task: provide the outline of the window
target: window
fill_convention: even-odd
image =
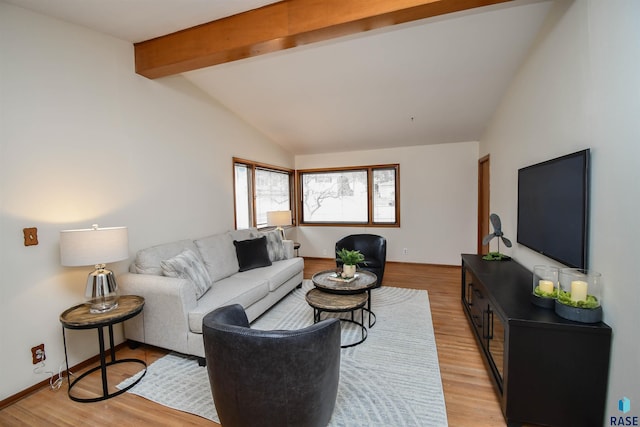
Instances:
[[[255,227],[262,227],[267,225],[267,212],[277,210],[292,210],[293,171],[286,169],[240,159],[234,158],[234,182],[236,229]]]
[[[373,179],[373,223],[396,223],[396,206],[399,206],[396,202],[397,186],[397,175],[396,177],[397,168],[379,168],[372,169]]]
[[[299,181],[299,202],[302,224],[338,224],[399,226],[399,165],[370,166],[336,169],[306,170],[298,171]]]

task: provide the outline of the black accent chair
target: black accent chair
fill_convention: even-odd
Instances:
[[[223,427],[252,426],[272,426],[276,427],[295,426],[306,427],[327,425],[332,415],[336,401],[339,379],[341,334],[338,318],[328,319],[299,330],[281,330],[267,331],[251,329],[245,312],[240,304],[219,307],[203,318],[203,332],[207,369],[215,406]]]
[[[386,261],[386,239],[381,236],[369,234],[352,234],[341,239],[336,243],[335,248],[336,252],[344,248],[351,250],[357,250],[364,255],[366,264],[358,264],[356,268],[374,273],[377,277],[377,286],[381,286],[383,279]],[[336,263],[337,267],[342,267],[342,262],[336,258]]]

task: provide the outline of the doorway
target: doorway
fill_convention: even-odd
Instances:
[[[477,253],[481,255],[487,254],[489,251],[489,245],[482,245],[482,241],[483,237],[489,234],[490,196],[490,156],[487,155],[478,160],[478,220]]]

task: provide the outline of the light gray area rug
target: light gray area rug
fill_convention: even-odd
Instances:
[[[367,340],[360,345],[342,350],[340,380],[337,400],[330,426],[395,426],[438,427],[447,426],[446,411],[427,292],[385,286],[372,291],[373,310],[377,317],[377,323],[369,330]],[[212,399],[206,368],[199,367],[195,358],[170,353],[149,366],[146,375],[141,382],[128,391],[163,405],[219,422]],[[253,329],[296,329],[313,324],[313,313],[303,297],[313,284],[306,279],[301,289],[297,289],[252,324]],[[343,343],[357,341],[360,332],[349,323],[341,321]],[[133,379],[128,379],[117,387],[123,387]]]

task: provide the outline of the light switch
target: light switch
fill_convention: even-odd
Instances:
[[[35,227],[31,228],[25,228],[23,229],[24,237],[24,246],[38,245],[37,233],[37,229],[38,228]]]

